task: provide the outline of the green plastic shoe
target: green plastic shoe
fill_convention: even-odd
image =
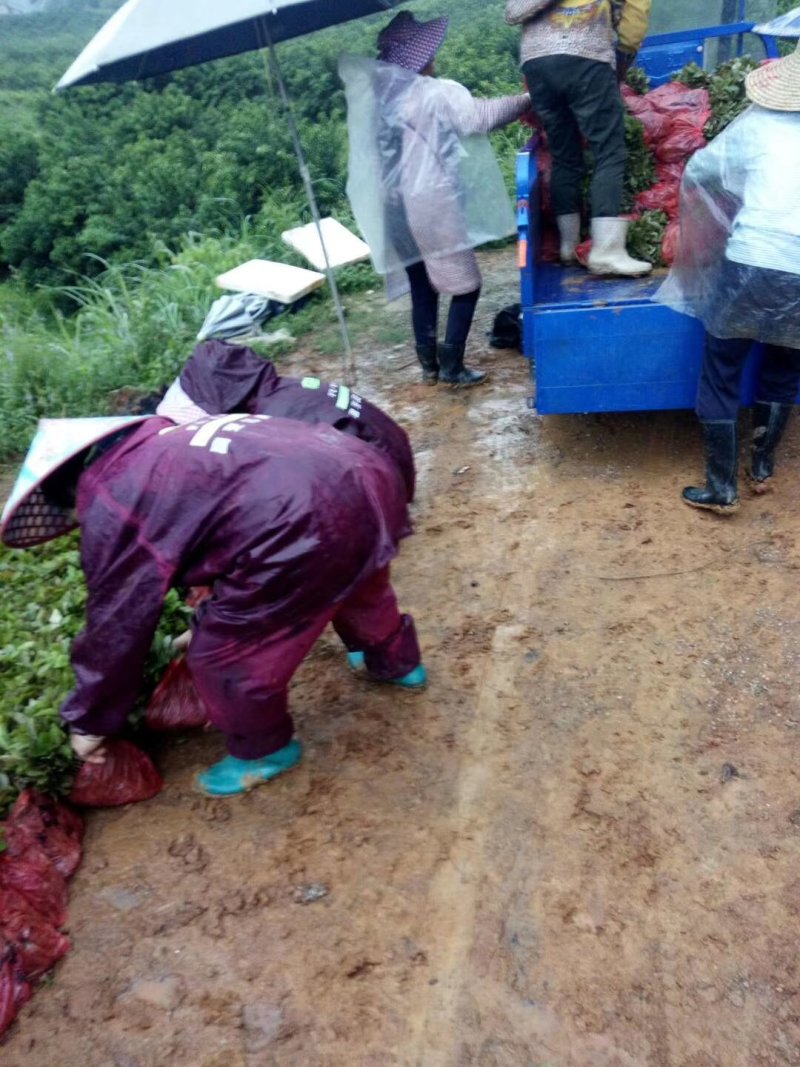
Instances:
[[[410,689],[420,689],[425,687],[427,683],[427,671],[423,664],[420,664],[402,678],[388,680],[382,679],[373,679],[374,681]],[[365,656],[362,651],[347,652],[347,661],[350,668],[357,672],[365,669]]]
[[[302,746],[297,740],[293,740],[283,748],[262,758],[254,760],[244,760],[228,755],[205,771],[197,775],[195,780],[198,790],[208,796],[217,797],[228,797],[242,794],[262,783],[270,780],[298,764],[302,756]]]

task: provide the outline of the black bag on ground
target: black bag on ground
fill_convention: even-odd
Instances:
[[[495,317],[493,327],[489,337],[489,342],[492,347],[500,349],[514,348],[521,351],[521,325],[520,321],[521,305],[517,303],[500,310]]]

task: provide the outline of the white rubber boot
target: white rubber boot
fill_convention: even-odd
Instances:
[[[627,219],[612,217],[600,217],[592,219],[591,225],[592,235],[592,248],[588,258],[588,269],[592,274],[636,277],[646,275],[652,271],[652,265],[648,262],[632,258],[626,251],[626,240],[629,223]]]
[[[580,242],[580,213],[561,215],[556,218],[560,237],[560,257],[562,264],[569,265],[577,263],[577,258],[575,252],[576,247]]]

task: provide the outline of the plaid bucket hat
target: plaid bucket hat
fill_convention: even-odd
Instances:
[[[745,79],[745,87],[748,98],[757,105],[771,110],[787,112],[800,112],[800,42],[795,51],[782,59],[769,62],[750,72]]]
[[[448,19],[444,17],[436,18],[426,22],[418,22],[411,12],[402,11],[380,32],[377,42],[380,60],[419,73],[434,59],[446,36],[448,27]]]
[[[49,502],[42,491],[41,484],[67,462],[108,436],[152,416],[118,416],[111,417],[40,420],[33,440],[0,518],[0,540],[9,547],[24,548],[43,543],[69,532],[78,526],[71,511]]]

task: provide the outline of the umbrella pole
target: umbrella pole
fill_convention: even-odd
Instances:
[[[330,264],[321,226],[321,218],[308,166],[305,157],[291,104],[282,75],[274,44],[267,28],[266,28],[270,57],[280,95],[287,117],[288,124],[303,183],[319,238],[325,262],[325,271],[335,306],[344,347],[345,384],[352,386],[357,382],[356,364],[345,319],[344,311],[334,271]]]

